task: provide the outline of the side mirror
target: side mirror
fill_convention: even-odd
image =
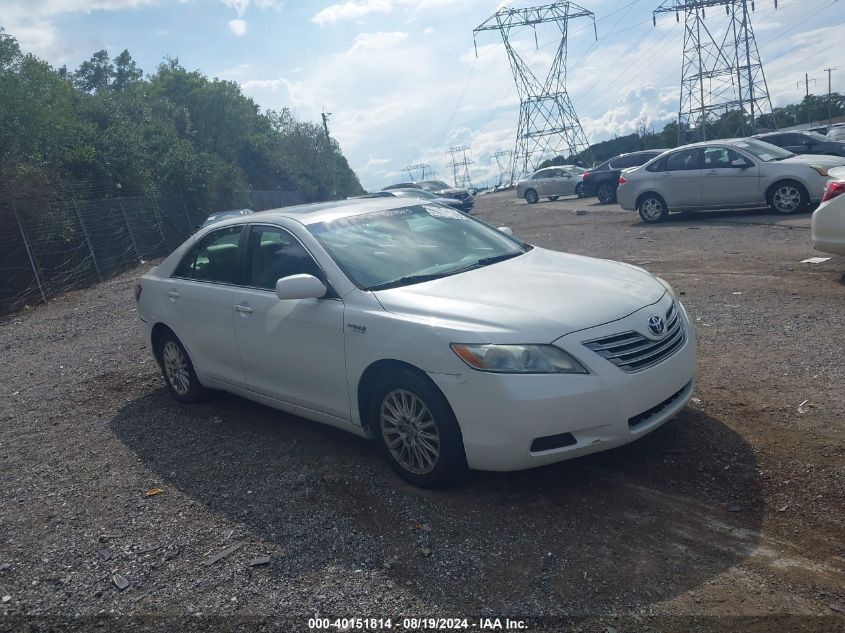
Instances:
[[[276,294],[279,300],[319,299],[323,297],[327,294],[327,289],[323,282],[311,275],[305,274],[293,275],[279,279],[276,284]]]
[[[509,236],[513,236],[513,232],[511,228],[510,227],[502,226],[503,227],[498,227],[498,231],[504,234]]]
[[[733,161],[732,160],[731,166],[735,168],[738,168],[743,169],[751,167],[749,163],[742,159],[737,159]]]

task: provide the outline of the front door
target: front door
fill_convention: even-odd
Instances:
[[[565,196],[574,195],[575,187],[577,180],[572,173],[565,169],[556,169],[554,172],[552,191],[550,195],[561,196]]]
[[[351,416],[347,382],[343,317],[345,304],[338,298],[279,300],[275,293],[277,279],[298,274],[311,274],[328,283],[322,271],[308,252],[290,232],[278,226],[266,225],[251,225],[246,241],[243,285],[234,290],[234,328],[247,382],[251,390],[259,394],[346,420]]]
[[[703,148],[704,162],[702,172],[703,202],[715,206],[729,207],[734,206],[738,207],[754,205],[761,201],[759,168],[755,163],[732,150],[724,147],[717,146]]]

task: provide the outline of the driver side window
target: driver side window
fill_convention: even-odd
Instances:
[[[300,274],[309,274],[326,281],[319,267],[311,256],[292,234],[282,228],[267,226],[251,226],[247,242],[246,263],[244,284],[249,287],[270,290],[274,290],[279,279],[288,276]]]

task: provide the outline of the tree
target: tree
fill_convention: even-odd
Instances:
[[[110,61],[106,50],[100,50],[93,55],[89,60],[82,63],[74,75],[74,82],[83,92],[92,93],[109,88],[115,73],[115,69]]]
[[[114,79],[112,83],[112,88],[116,91],[121,91],[125,90],[132,84],[142,79],[143,73],[137,66],[136,62],[132,58],[127,49],[125,50],[114,59]]]

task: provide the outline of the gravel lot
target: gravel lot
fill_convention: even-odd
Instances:
[[[476,215],[539,246],[637,263],[664,277],[681,292],[699,333],[700,379],[695,401],[674,421],[629,447],[545,468],[513,474],[473,473],[464,485],[445,491],[415,490],[394,476],[372,445],[349,435],[223,394],[191,408],[170,401],[137,332],[131,288],[140,270],[14,315],[0,326],[0,461],[3,477],[0,499],[0,629],[178,630],[308,630],[308,617],[392,617],[397,631],[403,616],[470,617],[528,618],[528,631],[845,631],[845,558],[842,523],[845,513],[845,315],[845,259],[814,265],[798,263],[812,255],[808,216],[783,218],[754,213],[711,213],[680,216],[661,226],[644,226],[634,214],[588,200],[562,200],[530,207],[505,193],[479,196]]]

